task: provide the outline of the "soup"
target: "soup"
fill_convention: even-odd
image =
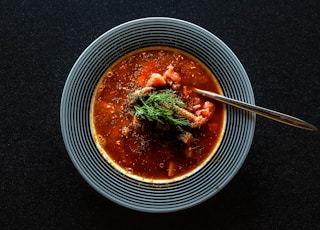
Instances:
[[[108,68],[97,85],[91,102],[91,126],[94,140],[102,155],[115,169],[130,177],[142,181],[156,183],[165,183],[182,179],[195,172],[211,159],[221,140],[224,131],[225,121],[225,106],[221,103],[205,98],[193,92],[191,88],[196,87],[222,94],[222,91],[216,79],[206,66],[193,56],[178,49],[165,47],[149,47],[134,51],[122,57]]]

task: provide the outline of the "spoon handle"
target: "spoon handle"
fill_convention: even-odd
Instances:
[[[243,102],[226,97],[212,92],[195,88],[193,88],[193,91],[200,94],[204,96],[224,103],[244,110],[249,111],[268,118],[291,126],[312,131],[317,131],[317,127],[316,127],[309,123],[295,117],[275,111],[269,109],[254,105]]]

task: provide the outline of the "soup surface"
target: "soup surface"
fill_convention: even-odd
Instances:
[[[139,180],[156,183],[166,182],[183,178],[189,175],[210,160],[221,140],[223,134],[225,122],[225,105],[203,97],[193,92],[192,86],[222,94],[221,89],[212,73],[196,58],[180,50],[166,47],[148,47],[130,53],[121,58],[108,68],[97,85],[93,96],[91,110],[91,126],[94,139],[103,157],[117,169],[128,176]]]

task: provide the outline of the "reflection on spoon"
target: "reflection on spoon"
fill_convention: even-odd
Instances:
[[[209,98],[222,102],[226,104],[231,105],[244,110],[249,111],[268,118],[291,126],[312,131],[317,131],[317,127],[316,127],[309,123],[297,118],[278,112],[269,109],[254,105],[243,102],[223,96],[215,93],[195,88],[193,88],[193,91],[202,95]]]

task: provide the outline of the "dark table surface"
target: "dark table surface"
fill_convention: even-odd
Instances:
[[[283,125],[258,116],[255,135],[250,152],[243,166],[231,182],[217,195],[205,202],[187,210],[166,214],[141,213],[118,206],[100,195],[85,182],[72,164],[64,145],[60,129],[59,110],[62,91],[69,72],[79,55],[95,38],[118,24],[134,19],[150,16],[166,16],[187,20],[207,29],[224,41],[236,54],[247,71],[253,87],[257,104],[296,116],[320,127],[320,1],[314,1],[227,1],[178,1],[166,0],[140,1],[118,0],[101,1],[39,0],[30,1],[2,0],[0,4],[0,72],[1,76],[0,91],[1,112],[0,127],[0,229],[110,229],[120,226],[124,229],[177,229],[205,228],[220,229],[320,229],[320,138],[320,132],[310,132]]]

